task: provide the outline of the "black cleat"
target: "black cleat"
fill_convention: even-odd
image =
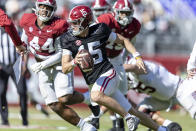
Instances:
[[[175,122],[170,123],[167,127],[168,129],[168,131],[182,131],[182,127],[177,123]]]
[[[99,129],[99,118],[92,118],[92,120],[88,122],[91,124],[97,129]]]
[[[140,122],[140,119],[133,115],[130,115],[132,116],[126,119],[126,120],[129,131],[135,131],[137,129]]]

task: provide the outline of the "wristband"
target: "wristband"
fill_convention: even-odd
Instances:
[[[133,55],[133,56],[136,60],[140,58],[141,58],[141,56],[139,52],[135,52]]]
[[[75,61],[75,60],[74,58],[71,62],[71,65],[74,67],[77,65]]]
[[[134,58],[137,59],[135,60],[143,58],[140,56],[138,56]]]
[[[134,58],[140,56],[141,56],[139,52],[135,52],[133,55]]]

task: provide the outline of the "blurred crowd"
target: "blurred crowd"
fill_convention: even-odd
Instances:
[[[160,2],[162,0],[130,0],[134,6],[134,16],[141,22],[142,26],[140,34],[138,35],[136,47],[140,51],[147,55],[153,56],[156,54],[180,54],[187,55],[190,51],[193,45],[194,41],[194,35],[195,33],[194,28],[196,25],[194,16],[189,19],[190,12],[182,14],[189,18],[187,19],[181,19],[182,15],[178,14],[186,7],[182,7],[180,2],[176,4],[180,6],[172,6],[180,9],[175,9],[175,14],[170,14],[172,13],[167,11]],[[7,14],[11,16],[12,18],[16,20],[15,23],[17,23],[17,20],[21,17],[24,12],[32,12],[32,8],[34,8],[34,4],[35,0],[1,0],[0,3],[1,8],[6,9]],[[73,6],[81,4],[91,6],[92,0],[57,0],[57,5],[58,7],[56,13],[59,17],[67,18],[70,10]],[[108,0],[109,3],[113,4],[116,0]]]

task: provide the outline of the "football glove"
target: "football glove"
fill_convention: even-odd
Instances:
[[[38,62],[34,64],[30,67],[33,72],[37,73],[41,71],[43,67],[43,66],[41,62]]]

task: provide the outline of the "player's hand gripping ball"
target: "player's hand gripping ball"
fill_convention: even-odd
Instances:
[[[83,49],[79,51],[79,53],[82,58],[82,59],[79,64],[79,65],[83,72],[88,72],[93,70],[94,63],[93,58],[89,52],[85,49]]]

